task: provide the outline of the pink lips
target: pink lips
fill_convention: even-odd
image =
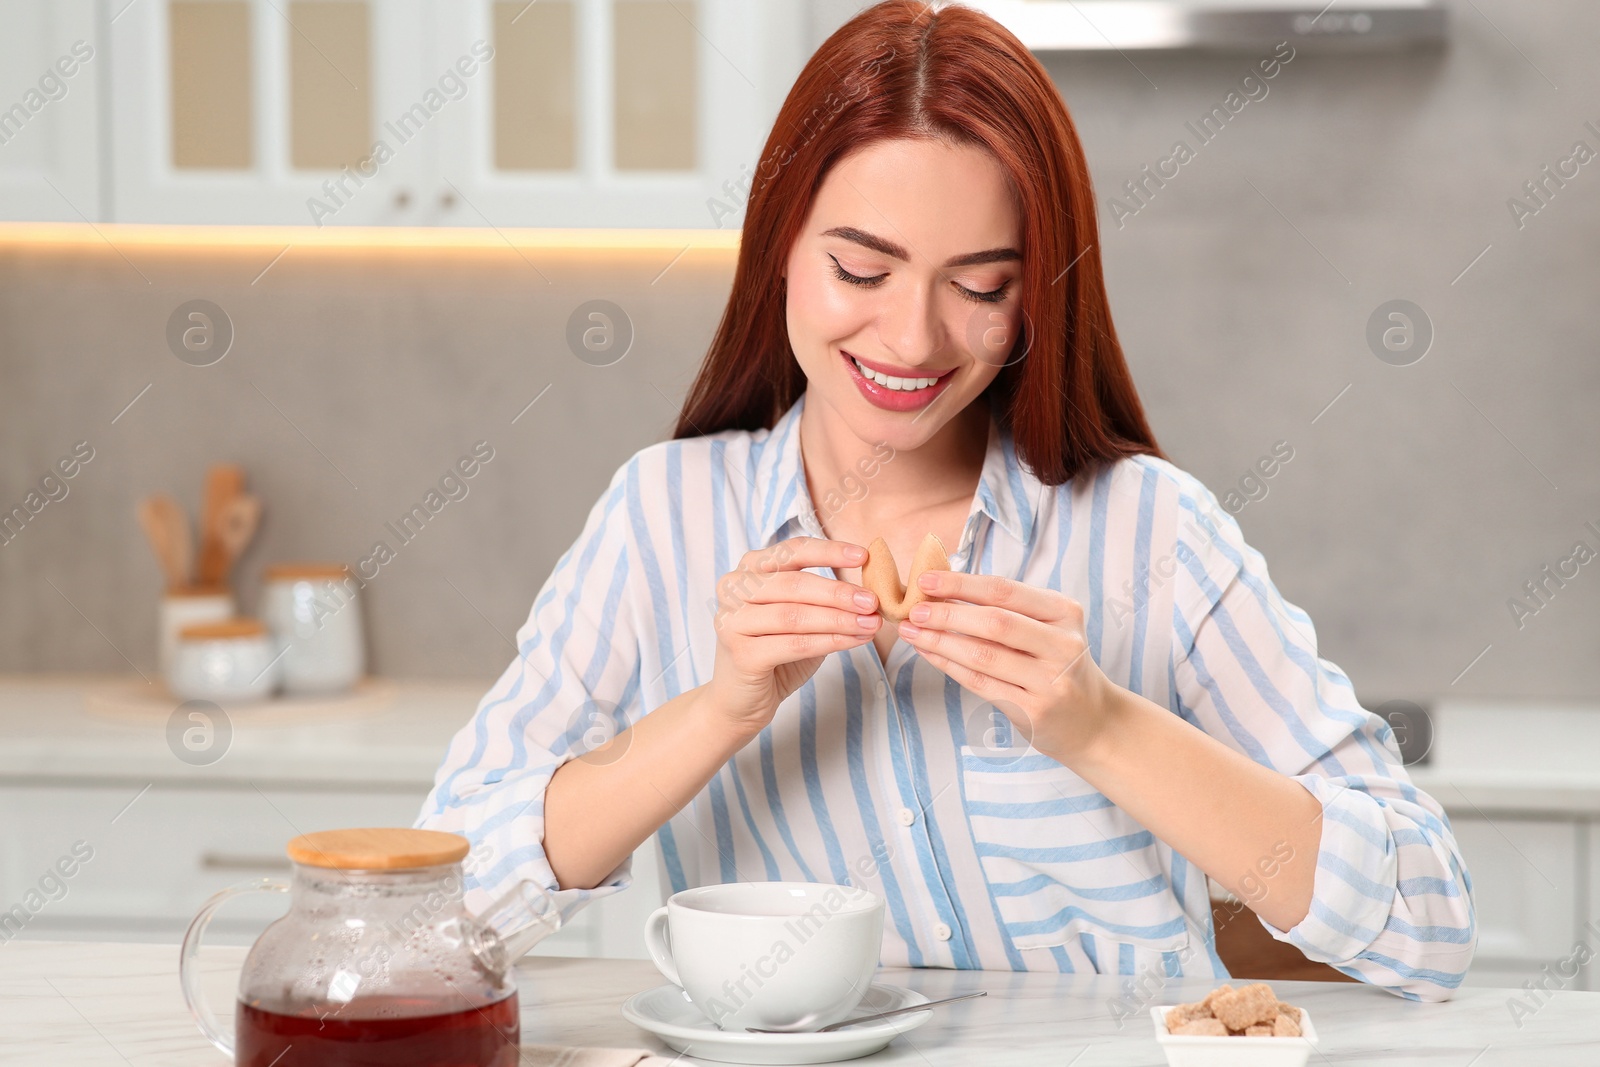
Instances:
[[[882,409],[899,412],[914,411],[924,407],[933,401],[948,385],[953,375],[953,371],[944,372],[933,385],[912,391],[889,389],[862,375],[855,364],[856,357],[841,350],[841,354],[850,375],[857,387],[869,402]],[[863,359],[863,364],[880,373],[891,374],[890,369]],[[923,374],[917,377],[929,377],[933,375]]]

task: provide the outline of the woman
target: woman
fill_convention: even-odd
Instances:
[[[519,876],[541,881],[567,911],[628,885],[631,852],[655,833],[673,889],[734,880],[810,880],[863,885],[887,899],[883,964],[1226,977],[1215,949],[1206,874],[1246,901],[1272,935],[1345,972],[1412,999],[1443,999],[1461,981],[1475,941],[1469,879],[1440,805],[1408,783],[1388,726],[1361,707],[1346,675],[1317,655],[1311,620],[1277,593],[1263,561],[1205,487],[1164,458],[1148,427],[1112,327],[1100,268],[1094,198],[1076,130],[1046,73],[1014,38],[981,13],[897,0],[864,11],[826,42],[805,68],[778,116],[750,198],[730,303],[671,440],[625,463],[535,601],[513,662],[454,741],[419,824],[464,833],[480,850],[469,892],[485,900]],[[884,537],[902,571],[929,532],[951,547],[950,570],[920,576],[928,601],[897,627],[860,579],[867,544]]]

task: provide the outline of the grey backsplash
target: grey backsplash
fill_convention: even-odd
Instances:
[[[1322,654],[1347,670],[1365,702],[1462,696],[1593,698],[1600,689],[1600,563],[1584,566],[1519,628],[1507,602],[1584,542],[1600,550],[1600,407],[1594,319],[1600,250],[1600,162],[1584,167],[1519,229],[1506,202],[1583,140],[1600,150],[1600,78],[1585,0],[1460,5],[1448,52],[1345,56],[1300,54],[1119,229],[1108,199],[1171,149],[1248,71],[1252,55],[1109,55],[1050,60],[1094,166],[1115,320],[1160,442],[1221,496],[1282,440],[1294,457],[1237,516],[1283,593],[1315,620]],[[614,469],[633,451],[665,435],[727,297],[732,254],[693,249],[663,274],[676,250],[615,254],[318,250],[294,247],[258,279],[276,251],[28,250],[0,249],[0,505],[9,510],[76,441],[89,440],[96,457],[0,554],[0,670],[155,672],[156,567],[134,517],[139,497],[168,490],[194,510],[207,463],[240,461],[268,507],[264,529],[241,567],[242,598],[253,608],[261,565],[288,558],[359,560],[381,539],[397,550],[366,591],[372,667],[381,675],[492,678],[513,655],[509,640]],[[168,314],[195,297],[223,306],[237,327],[233,351],[212,368],[187,367],[165,347]],[[580,363],[563,339],[572,309],[595,297],[622,305],[638,333],[628,357],[605,369]],[[1369,316],[1392,298],[1420,304],[1437,331],[1429,354],[1410,367],[1381,363],[1365,341]],[[481,439],[495,458],[406,546],[385,530]]]

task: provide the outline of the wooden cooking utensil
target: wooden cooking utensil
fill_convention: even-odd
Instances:
[[[193,536],[188,514],[176,500],[169,496],[162,495],[158,497],[172,550],[172,572],[178,576],[177,586],[187,586],[193,581]]]
[[[139,520],[150,542],[170,588],[178,588],[189,585],[192,549],[187,515],[174,499],[165,494],[157,494],[140,502],[138,509]]]
[[[258,528],[262,507],[260,499],[253,495],[244,493],[230,500],[223,510],[220,521],[218,535],[223,551],[224,560],[219,581],[225,585],[234,565],[247,547]]]
[[[231,501],[244,492],[245,476],[243,469],[236,464],[213,464],[208,471],[200,518],[200,543],[196,579],[197,584],[204,586],[219,586],[225,583],[229,561],[222,537],[223,517]]]

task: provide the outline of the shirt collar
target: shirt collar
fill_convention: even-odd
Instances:
[[[757,434],[752,446],[756,451],[751,463],[755,491],[749,517],[753,545],[767,546],[795,532],[823,536],[805,477],[800,444],[799,423],[805,400],[803,393],[764,436]],[[964,545],[974,539],[977,516],[984,515],[1024,547],[1030,542],[1044,487],[1025,467],[1016,455],[1012,434],[991,417],[986,453],[972,509],[963,532]]]

